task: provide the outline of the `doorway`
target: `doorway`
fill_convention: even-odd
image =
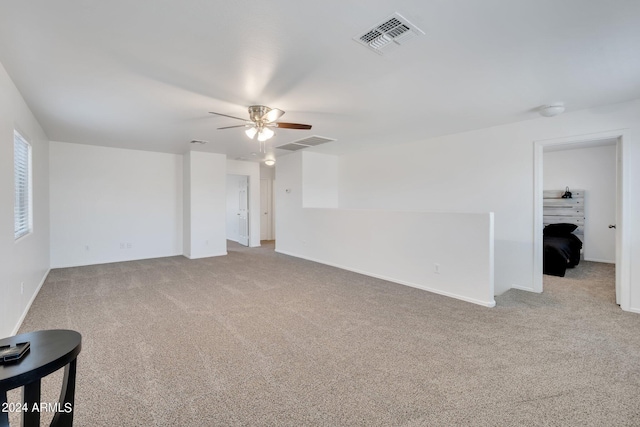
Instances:
[[[260,216],[260,241],[269,241],[274,240],[274,220],[273,197],[273,182],[271,179],[261,178],[260,197]]]
[[[543,292],[543,245],[542,241],[543,219],[543,179],[544,171],[543,162],[545,149],[556,148],[577,148],[587,146],[595,146],[609,144],[615,144],[616,156],[616,192],[615,203],[616,207],[615,234],[616,300],[623,310],[628,310],[630,305],[629,258],[630,249],[624,231],[624,222],[627,217],[625,209],[625,177],[627,168],[624,143],[625,131],[612,131],[602,133],[540,141],[534,142],[534,261],[533,292]]]
[[[234,241],[244,246],[249,246],[249,176],[243,175],[227,175],[227,189],[226,193],[227,197],[226,204],[226,228],[227,240]]]

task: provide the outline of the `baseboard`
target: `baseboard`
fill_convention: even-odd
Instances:
[[[615,261],[599,259],[589,258],[584,258],[584,261],[593,262],[604,263],[611,264],[615,264]]]
[[[17,334],[32,304],[37,296],[47,277],[51,270],[51,268],[49,268],[44,275],[43,278],[36,289],[26,306],[14,329],[11,334],[13,336]]]
[[[640,314],[640,308],[629,308],[628,310],[624,310],[626,311],[634,313]]]
[[[444,291],[413,283],[361,270],[352,268],[345,266],[308,257],[298,255],[277,249],[275,252],[295,257],[345,270],[371,277],[419,289],[441,295],[453,298],[467,302],[491,308],[496,306],[495,300],[487,302]]]
[[[88,266],[95,265],[99,265],[117,263],[123,262],[138,261],[159,258],[164,258],[178,256],[184,256],[184,253],[175,253],[177,254],[169,255],[153,256],[149,257],[137,258],[129,259],[131,258],[123,259],[119,259],[106,261],[102,261],[82,264],[74,264],[52,265],[50,269],[68,268]]]
[[[531,292],[538,293],[542,293],[535,291],[532,287],[528,287],[522,286],[514,285],[510,288],[514,289]]]
[[[182,256],[191,260],[221,256],[225,256],[229,254],[227,253],[229,252],[225,251],[224,252],[209,254],[204,255],[195,257],[186,254],[182,254]]]

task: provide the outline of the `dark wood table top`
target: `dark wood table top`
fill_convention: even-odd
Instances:
[[[30,341],[30,349],[19,361],[0,365],[0,391],[6,391],[29,383],[44,377],[68,364],[77,357],[81,349],[81,334],[71,330],[43,330],[18,335],[0,340],[0,346],[11,345],[22,342]]]

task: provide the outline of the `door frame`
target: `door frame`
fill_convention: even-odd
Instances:
[[[543,291],[543,162],[544,148],[557,145],[570,145],[616,139],[616,147],[617,176],[616,189],[616,281],[616,298],[622,310],[629,311],[631,296],[630,269],[631,249],[628,236],[624,234],[625,226],[625,221],[629,216],[627,188],[627,179],[629,167],[626,142],[628,135],[628,129],[621,129],[596,133],[534,141],[534,212],[533,241],[534,245],[533,262],[533,291],[539,293]]]
[[[246,231],[246,236],[243,236],[240,231],[243,227],[239,227],[239,237],[238,243],[244,246],[249,247],[251,242],[250,209],[250,176],[246,175],[237,175],[241,177],[238,182],[243,184],[244,193],[244,197],[242,197],[242,189],[238,187],[239,197],[239,201],[240,203],[238,216],[240,216],[239,220],[242,219],[242,205],[244,204],[245,208],[244,211],[244,220]],[[242,239],[246,237],[246,241]]]
[[[235,240],[227,235],[227,239],[234,241],[244,246],[251,247],[251,217],[252,213],[251,204],[251,176],[243,173],[227,173],[227,183],[229,182],[228,177],[232,176],[246,180],[246,217],[247,239],[246,245],[242,240],[240,234],[240,227],[238,227],[238,234]],[[238,216],[240,216],[240,206],[237,207],[238,212],[237,216],[229,216],[228,211],[226,218],[227,223],[230,221],[235,221],[239,220]],[[238,201],[240,201],[240,187],[234,186],[233,190],[238,196]],[[227,198],[230,190],[227,184]],[[239,182],[239,180],[235,182]]]
[[[261,178],[260,183],[261,183],[260,192],[261,190],[261,195],[260,216],[261,220],[260,224],[262,233],[262,218],[264,214],[262,207],[263,196],[264,198],[265,196],[269,211],[268,216],[268,224],[266,232],[267,238],[266,240],[274,240],[274,231],[273,233],[274,225],[274,214],[273,191],[273,180],[268,178]],[[263,191],[262,184],[264,181],[266,184],[266,195]],[[261,234],[260,238],[263,240]]]

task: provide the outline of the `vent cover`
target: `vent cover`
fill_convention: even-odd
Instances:
[[[296,144],[294,143],[290,143],[288,144],[282,145],[275,148],[291,151],[296,151],[302,149],[309,147],[308,146]]]
[[[337,140],[335,139],[314,135],[276,147],[275,148],[292,151],[295,151],[309,147],[315,146]]]
[[[406,41],[416,36],[426,34],[422,30],[412,24],[404,17],[396,12],[389,17],[352,39],[381,55],[392,50]]]

